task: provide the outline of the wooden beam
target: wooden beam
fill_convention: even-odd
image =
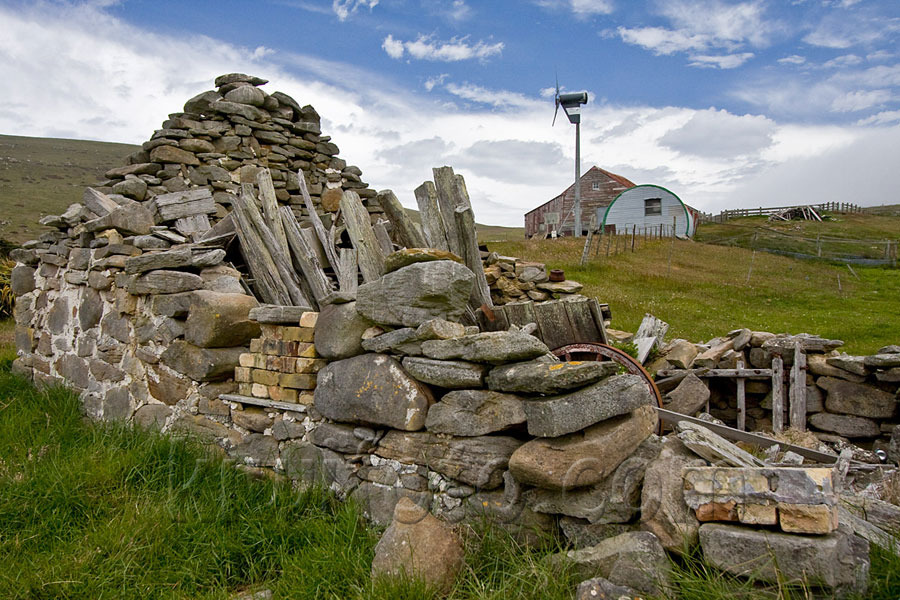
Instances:
[[[393,243],[388,232],[386,227],[387,221],[380,219],[379,218],[372,227],[377,241],[383,256],[387,256],[393,252]]]
[[[288,257],[289,253],[288,243],[285,230],[279,210],[274,187],[270,172],[268,168],[263,168],[257,174],[257,180],[260,201],[266,221],[280,247],[282,248],[285,256]]]
[[[797,344],[795,348],[793,365],[790,374],[789,406],[790,414],[790,426],[795,429],[802,431],[806,431],[806,410],[807,406],[806,385],[806,355],[801,348],[801,344]]]
[[[317,305],[313,307],[317,309],[322,300],[333,291],[331,283],[318,260],[316,253],[309,245],[307,239],[302,233],[293,211],[288,206],[282,206],[279,210],[284,229],[293,260],[303,274]]]
[[[376,280],[384,274],[384,256],[380,248],[371,224],[368,211],[363,205],[357,193],[351,190],[347,190],[343,193],[340,204],[345,224],[353,246],[357,251],[357,261],[364,281],[368,282]]]
[[[462,205],[459,192],[458,183],[451,167],[438,167],[433,169],[434,184],[437,194],[438,207],[443,223],[449,250],[460,257],[464,254],[454,213],[457,207]]]
[[[657,376],[661,378],[693,373],[697,377],[717,377],[757,379],[770,379],[773,375],[773,369],[767,369],[744,368],[738,369],[709,369],[702,368],[698,369],[667,369],[658,371]]]
[[[274,264],[259,235],[255,230],[248,216],[239,207],[244,203],[238,198],[231,213],[240,245],[241,252],[253,279],[254,288],[263,302],[271,304],[286,305],[292,304],[290,296],[277,273],[277,269]]]
[[[772,392],[773,400],[772,415],[773,431],[776,435],[781,433],[784,425],[783,420],[784,399],[783,396],[783,360],[781,356],[774,355],[772,365]]]
[[[299,169],[298,174],[299,185],[306,209],[314,230],[322,246],[328,261],[335,273],[340,279],[339,269],[340,269],[338,257],[333,241],[328,235],[322,222],[316,211],[315,205],[310,196],[303,171]]]
[[[737,418],[737,429],[744,431],[746,428],[746,379],[741,377],[736,379],[737,387],[737,409],[738,413]],[[742,370],[744,366],[743,360],[738,360],[736,364],[737,370]]]
[[[420,248],[427,247],[427,243],[423,235],[399,201],[393,191],[389,190],[378,191],[377,199],[393,226],[394,237],[399,245],[409,248]]]
[[[437,194],[434,183],[427,181],[414,190],[422,223],[423,233],[428,247],[449,251],[447,236],[438,204]]]
[[[341,268],[340,272],[339,287],[341,293],[355,296],[358,288],[358,271],[357,252],[355,248],[340,248],[340,262]]]
[[[493,307],[493,303],[491,299],[489,286],[486,279],[477,240],[474,217],[471,207],[459,206],[454,213],[458,232],[462,245],[462,257],[466,265],[475,275],[475,280],[470,297],[470,305],[475,311],[482,306]]]

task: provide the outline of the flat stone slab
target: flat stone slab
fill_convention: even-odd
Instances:
[[[424,262],[429,262],[441,260],[448,260],[456,262],[460,264],[464,264],[463,259],[455,254],[445,250],[426,248],[405,248],[392,253],[385,257],[385,273],[389,273],[412,264]]]
[[[430,408],[426,420],[425,426],[430,432],[462,436],[478,436],[505,430],[525,423],[524,401],[518,396],[485,390],[461,390],[448,393]]]
[[[413,377],[421,382],[449,389],[474,389],[482,387],[487,367],[476,363],[454,360],[438,360],[420,357],[405,357],[402,363],[405,370]]]
[[[895,395],[879,389],[873,386],[847,381],[832,377],[821,377],[816,381],[816,385],[826,391],[825,407],[829,412],[846,414],[877,419],[891,419],[897,412],[898,400]]]
[[[423,342],[422,349],[426,357],[439,360],[456,359],[493,364],[529,360],[549,353],[547,346],[536,337],[520,331],[497,331],[480,333],[447,340],[430,340]]]
[[[249,318],[259,323],[270,324],[298,324],[304,313],[313,311],[311,307],[264,304],[250,309]]]
[[[489,388],[498,391],[518,393],[547,394],[554,394],[589,385],[614,374],[619,367],[611,361],[600,362],[592,361],[551,362],[537,361],[528,361],[499,366],[492,369],[486,381]]]
[[[869,542],[842,529],[824,536],[802,536],[723,524],[707,523],[700,527],[699,535],[704,558],[712,566],[737,575],[752,577],[766,582],[801,583],[831,589],[840,597],[856,594],[864,594],[867,588],[870,563],[869,556]]]
[[[628,413],[640,407],[654,402],[654,398],[643,379],[636,375],[624,374],[609,377],[591,385],[567,394],[537,399],[530,399],[524,404],[529,434],[540,437],[556,437],[577,431],[610,418]]]

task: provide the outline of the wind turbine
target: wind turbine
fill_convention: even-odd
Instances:
[[[555,97],[555,108],[552,126],[554,126],[559,107],[562,106],[569,121],[576,125],[575,152],[575,172],[574,237],[580,237],[582,232],[581,221],[581,195],[580,172],[580,135],[581,105],[588,103],[588,96],[586,92],[580,92],[561,94],[557,77]]]

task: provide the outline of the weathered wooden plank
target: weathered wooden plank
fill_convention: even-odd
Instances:
[[[210,229],[211,225],[206,214],[197,214],[179,218],[175,220],[174,227],[178,232],[194,240],[198,239]]]
[[[538,325],[541,339],[552,350],[573,343],[575,339],[575,334],[566,309],[563,302],[545,302],[537,304],[532,304],[535,321]]]
[[[230,213],[222,219],[200,236],[198,241],[204,241],[228,235],[234,235],[235,231],[232,214]]]
[[[565,308],[572,330],[573,339],[571,343],[603,343],[603,337],[599,330],[603,323],[598,324],[591,309],[592,299],[585,298],[578,300],[560,302]]]
[[[807,406],[806,383],[806,354],[802,349],[800,344],[796,344],[795,348],[793,365],[790,374],[789,407],[790,426],[795,429],[802,431],[806,431],[806,410]]]
[[[744,431],[746,427],[746,378],[736,378],[737,388],[736,392],[737,398],[737,429]],[[743,361],[738,360],[736,364],[737,369],[739,370],[743,369],[744,365]]]
[[[604,322],[607,318],[608,313],[611,320],[611,313],[608,304],[601,304],[594,298],[590,298],[589,307],[600,333],[600,342],[605,344],[609,343],[608,337],[605,328]]]
[[[259,297],[265,302],[270,304],[287,305],[292,303],[289,294],[281,281],[274,264],[258,234],[254,229],[249,219],[239,208],[240,200],[235,203],[232,213],[242,255],[253,278],[253,283]]]
[[[374,281],[382,276],[384,272],[384,256],[379,246],[369,218],[369,214],[356,192],[349,190],[344,192],[340,201],[340,205],[346,227],[353,247],[357,250],[357,260],[364,282]]]
[[[456,209],[454,214],[460,239],[463,259],[466,265],[475,275],[475,280],[470,298],[470,305],[474,310],[483,306],[492,307],[493,303],[491,299],[489,286],[486,279],[478,245],[473,212],[470,206],[466,207],[461,206]]]
[[[437,194],[434,183],[427,181],[414,190],[421,218],[423,233],[428,247],[449,251],[446,233],[438,204]]]
[[[505,306],[495,306],[487,311],[481,310],[477,311],[477,323],[482,331],[506,331],[509,327],[509,322],[505,310]]]
[[[276,409],[276,410],[295,411],[305,410],[305,405],[297,403],[292,403],[281,401],[275,401],[268,399],[258,398],[234,394],[220,394],[219,399],[223,401]]]
[[[205,187],[159,195],[152,199],[151,203],[160,223],[198,215],[215,213],[216,209],[210,190]]]
[[[260,323],[273,324],[297,324],[304,313],[312,311],[310,307],[283,305],[262,304],[249,310],[249,318]]]
[[[692,373],[699,377],[716,377],[758,379],[771,379],[773,376],[773,369],[740,368],[742,369],[710,369],[702,368],[700,369],[667,369],[661,370],[656,373],[658,378],[672,377],[690,374]]]
[[[687,420],[683,420],[678,422],[676,427],[678,431],[677,437],[691,450],[709,461],[714,465],[726,465],[736,467],[764,467],[765,463],[751,454],[740,448],[706,427]]]
[[[339,283],[339,288],[342,294],[355,295],[358,288],[358,273],[357,252],[355,248],[340,248],[340,263],[341,265]]]
[[[289,255],[289,248],[284,225],[279,211],[273,183],[269,169],[265,168],[260,170],[257,174],[257,183],[259,191],[259,196],[266,222],[283,252],[287,258]]]
[[[772,390],[773,402],[772,413],[773,433],[780,434],[783,429],[783,406],[784,402],[783,395],[783,360],[781,356],[774,355],[772,365]]]
[[[392,242],[386,226],[387,222],[379,218],[373,226],[373,230],[380,249],[383,255],[386,256],[393,252],[393,244]]]
[[[318,260],[315,251],[309,246],[307,238],[303,235],[293,213],[289,207],[283,206],[279,209],[289,247],[294,263],[301,271],[315,301],[314,308],[318,309],[323,299],[333,291],[331,283]]]
[[[309,194],[304,174],[302,170],[298,170],[298,178],[300,191],[311,222],[314,230],[324,251],[329,264],[337,276],[340,277],[339,270],[340,269],[338,257],[333,241],[328,235],[322,222],[316,211],[315,206]]]
[[[643,363],[653,348],[661,346],[669,326],[668,324],[648,313],[644,316],[636,334],[634,335],[633,342],[638,348],[638,361]]]
[[[461,203],[457,178],[454,175],[452,167],[438,167],[433,169],[434,184],[436,189],[438,206],[442,219],[449,250],[459,256],[463,255],[462,245],[460,240],[458,228],[454,214],[457,207],[466,205]]]
[[[530,323],[535,323],[539,326],[535,334],[539,338],[543,339],[541,329],[534,310],[534,303],[529,301],[527,302],[520,302],[510,303],[503,306],[504,311],[507,319],[507,327],[514,325],[521,327]]]
[[[376,197],[393,226],[394,238],[399,245],[409,248],[416,248],[427,247],[427,243],[421,231],[416,228],[416,224],[410,217],[395,195],[392,190],[381,190]]]

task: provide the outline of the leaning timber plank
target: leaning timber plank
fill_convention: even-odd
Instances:
[[[278,206],[273,183],[269,169],[265,168],[260,170],[257,174],[257,181],[259,192],[259,196],[266,222],[283,251],[286,257],[288,256],[288,243],[283,223],[278,210]]]
[[[211,225],[206,214],[197,214],[179,218],[175,220],[174,227],[178,232],[195,240],[195,241],[211,228]]]
[[[575,334],[563,301],[531,304],[535,319],[541,334],[541,338],[548,347],[553,350],[572,343],[575,339]]]
[[[249,217],[250,222],[257,232],[274,264],[283,283],[288,292],[292,304],[300,306],[310,306],[311,302],[301,288],[300,278],[291,263],[289,257],[279,245],[272,232],[265,223],[253,198],[252,184],[242,184],[242,193],[236,203],[240,204],[242,212]]]
[[[607,345],[609,342],[605,327],[604,321],[608,319],[611,320],[611,313],[608,304],[600,304],[596,298],[590,298],[589,307],[594,319],[594,321],[600,332],[599,342]]]
[[[369,218],[369,213],[363,205],[358,194],[351,190],[344,192],[340,201],[340,206],[352,245],[357,251],[357,261],[365,283],[379,279],[384,273],[384,256],[379,246]]]
[[[261,304],[249,310],[249,319],[253,320],[259,323],[270,324],[292,324],[296,325],[300,320],[304,313],[312,311],[311,307],[284,305]]]
[[[386,226],[387,221],[380,219],[379,218],[372,227],[377,241],[383,255],[386,256],[393,252],[393,244],[392,242]]]
[[[681,420],[676,423],[677,436],[688,448],[714,465],[721,464],[736,467],[764,467],[766,463],[732,443],[709,428],[686,420]]]
[[[111,212],[119,206],[116,202],[103,193],[88,186],[83,193],[82,202],[88,209],[99,217],[101,217]]]
[[[321,303],[324,298],[333,291],[331,283],[319,262],[315,252],[309,245],[306,238],[302,233],[294,215],[289,206],[284,206],[279,209],[289,248],[295,264],[299,267],[309,287],[317,305]]]
[[[151,202],[160,222],[174,221],[178,219],[203,214],[216,213],[215,203],[208,188],[200,188],[190,190],[169,193],[156,196]]]
[[[795,346],[794,360],[790,375],[789,407],[790,423],[791,427],[800,431],[806,431],[806,409],[807,405],[806,388],[806,354],[802,349],[800,343]]]
[[[458,188],[458,183],[454,175],[452,167],[439,167],[433,169],[434,182],[437,195],[438,206],[444,225],[449,250],[460,257],[464,254],[454,213],[457,206],[461,206]]]
[[[661,370],[656,373],[657,377],[664,378],[685,375],[692,373],[698,377],[716,377],[758,379],[769,379],[773,377],[773,369],[767,369],[744,368],[738,369],[711,369],[702,368],[698,369],[667,369]]]
[[[538,320],[534,308],[534,303],[530,301],[525,302],[519,302],[509,303],[503,306],[506,318],[508,323],[507,327],[514,325],[518,327],[522,327],[531,323],[536,323],[538,328],[534,335],[543,340],[541,324]]]
[[[391,190],[383,190],[378,193],[376,198],[393,225],[394,237],[398,244],[407,248],[419,248],[426,247],[427,243],[421,232],[415,227],[415,223],[411,220],[407,212]]]
[[[236,394],[220,394],[219,399],[226,402],[231,402],[243,404],[296,412],[305,409],[305,405],[301,404],[273,400],[240,395]]]
[[[231,212],[199,237],[199,241],[206,241],[228,235],[233,236],[235,232],[232,215]]]
[[[775,354],[772,364],[772,390],[773,400],[772,413],[773,433],[780,434],[783,429],[783,360],[781,356]]]
[[[285,305],[291,304],[290,296],[277,273],[277,269],[263,243],[254,229],[248,218],[239,207],[240,199],[235,204],[232,213],[242,255],[254,280],[253,284],[262,301],[270,304]]]
[[[591,309],[591,303],[597,301],[587,298],[582,298],[584,299],[560,302],[564,306],[570,325],[571,323],[573,337],[571,342],[580,343],[603,343],[603,337],[599,329],[602,325],[597,323]]]
[[[761,448],[765,448],[776,445],[784,451],[789,450],[820,463],[831,464],[835,462],[837,457],[833,455],[783,442],[757,434],[741,431],[728,426],[704,421],[700,419],[664,409],[655,407],[660,420],[674,425],[680,422],[685,421],[704,427],[726,439],[753,444]]]
[[[745,430],[746,418],[746,378],[737,378],[736,381],[737,385],[736,389],[737,397],[737,428],[742,431]],[[738,370],[743,369],[744,365],[743,360],[738,360],[736,364]]]
[[[358,288],[358,273],[357,252],[355,248],[340,248],[340,263],[341,267],[340,272],[339,285],[340,293],[355,296]]]
[[[477,312],[477,323],[482,332],[495,331],[506,331],[509,327],[509,322],[506,315],[505,306],[496,306],[486,310],[482,309]]]
[[[460,207],[455,210],[455,217],[463,253],[462,256],[466,265],[475,275],[475,280],[470,297],[470,305],[476,310],[482,306],[492,307],[493,303],[491,299],[489,286],[486,279],[477,240],[473,210],[469,207]]]
[[[328,235],[310,196],[303,171],[299,169],[298,174],[299,187],[311,222],[314,230],[325,253],[328,263],[339,278],[339,264],[337,252],[334,246],[333,240]]]
[[[428,247],[444,250],[449,250],[446,233],[438,204],[437,195],[434,183],[427,181],[414,190],[422,223],[423,233]]]

